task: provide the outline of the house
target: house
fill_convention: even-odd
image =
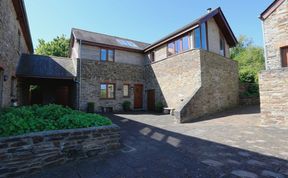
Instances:
[[[199,117],[231,107],[238,105],[238,68],[237,63],[229,58],[229,48],[234,47],[237,41],[221,9],[217,8],[182,28],[170,34],[153,44],[149,44],[128,39],[91,32],[79,29],[72,29],[70,47],[70,56],[77,70],[77,107],[85,111],[89,102],[94,102],[96,111],[117,111],[122,110],[122,103],[125,101],[130,101],[134,110],[154,110],[156,102],[161,102],[166,106],[174,111],[174,115],[178,122],[188,122]]]
[[[261,111],[261,115],[263,124],[275,125],[288,125],[288,116],[287,112],[288,108],[288,97],[287,93],[288,83],[288,19],[288,0],[276,0],[259,16],[263,23],[263,30],[265,45],[264,47],[265,51],[265,62],[266,70],[261,72],[259,79],[260,89]]]
[[[101,112],[114,111],[121,111],[123,101],[130,101],[133,110],[144,110],[153,111],[156,104],[160,102],[170,109],[178,122],[189,122],[202,116],[238,105],[238,67],[237,62],[229,59],[229,48],[234,47],[237,41],[221,9],[210,10],[203,16],[152,44],[145,43],[129,39],[72,28],[71,35],[69,57],[64,58],[31,54],[33,50],[24,4],[21,0],[16,0],[11,3],[1,1],[1,9],[15,8],[15,16],[8,15],[7,17],[19,17],[11,20],[1,17],[1,23],[4,23],[5,31],[11,30],[11,36],[5,40],[10,45],[21,44],[21,51],[10,51],[15,48],[1,46],[1,51],[8,50],[6,56],[12,55],[14,62],[9,74],[4,65],[9,64],[8,60],[2,63],[5,75],[17,77],[17,99],[21,105],[54,103],[69,106],[73,108],[86,111],[90,102],[94,103],[94,109]],[[11,26],[8,22],[20,28],[7,29]],[[4,103],[10,103],[6,97]],[[15,32],[20,38],[15,38]],[[10,10],[1,12],[9,13]],[[7,82],[3,81],[6,88]]]
[[[16,78],[16,67],[19,61],[20,56],[22,53],[33,54],[33,47],[27,17],[24,4],[22,0],[0,0],[0,7],[0,44],[0,107],[6,107],[11,105],[13,101],[22,97],[17,90],[19,84]]]

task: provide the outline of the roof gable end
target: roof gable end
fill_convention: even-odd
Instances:
[[[265,20],[266,19],[280,6],[285,0],[275,0],[265,11],[261,13],[260,18],[261,20]]]

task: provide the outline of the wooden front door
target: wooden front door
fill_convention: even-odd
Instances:
[[[281,53],[282,63],[282,67],[288,67],[288,47],[283,47],[285,48],[281,48]]]
[[[148,111],[154,111],[155,109],[155,90],[148,90],[147,95],[147,107]]]
[[[58,87],[56,90],[56,104],[62,105],[65,106],[69,106],[69,87],[67,86],[60,86],[62,87]]]
[[[143,100],[143,85],[141,84],[135,84],[134,87],[134,108],[136,109],[143,108],[143,104],[142,106]]]

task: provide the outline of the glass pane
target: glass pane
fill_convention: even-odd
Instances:
[[[179,39],[180,40],[176,40],[175,43],[175,53],[177,54],[181,52],[181,40]]]
[[[114,51],[112,50],[108,50],[108,61],[113,62],[114,60]]]
[[[101,61],[106,61],[107,59],[107,50],[105,49],[101,49]]]
[[[207,50],[207,43],[206,28],[206,23],[202,23],[201,25],[201,29],[202,41],[202,48]]]
[[[114,98],[114,84],[108,84],[108,98]]]
[[[223,38],[221,36],[220,41],[220,55],[224,56],[225,54],[225,42]]]
[[[101,84],[101,88],[100,86],[101,90],[100,95],[101,98],[106,98],[107,96],[107,85],[105,84]]]
[[[194,47],[197,48],[201,48],[201,41],[200,28],[196,28],[194,31],[194,44],[195,42]]]
[[[183,50],[184,51],[189,49],[189,36],[187,35],[188,36],[184,36],[182,40],[182,44]]]
[[[129,85],[123,85],[123,96],[125,97],[129,96]]]
[[[174,54],[175,54],[174,47],[174,42],[170,43],[168,45],[168,56],[170,56]]]

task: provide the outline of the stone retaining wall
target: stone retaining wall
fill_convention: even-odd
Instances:
[[[105,126],[94,128],[76,129],[53,131],[38,132],[19,136],[5,137],[0,138],[0,178],[5,177],[15,177],[22,175],[34,173],[39,171],[44,167],[61,164],[71,160],[95,156],[102,156],[119,147],[120,145],[119,141],[120,139],[119,127],[115,124],[110,126]]]

